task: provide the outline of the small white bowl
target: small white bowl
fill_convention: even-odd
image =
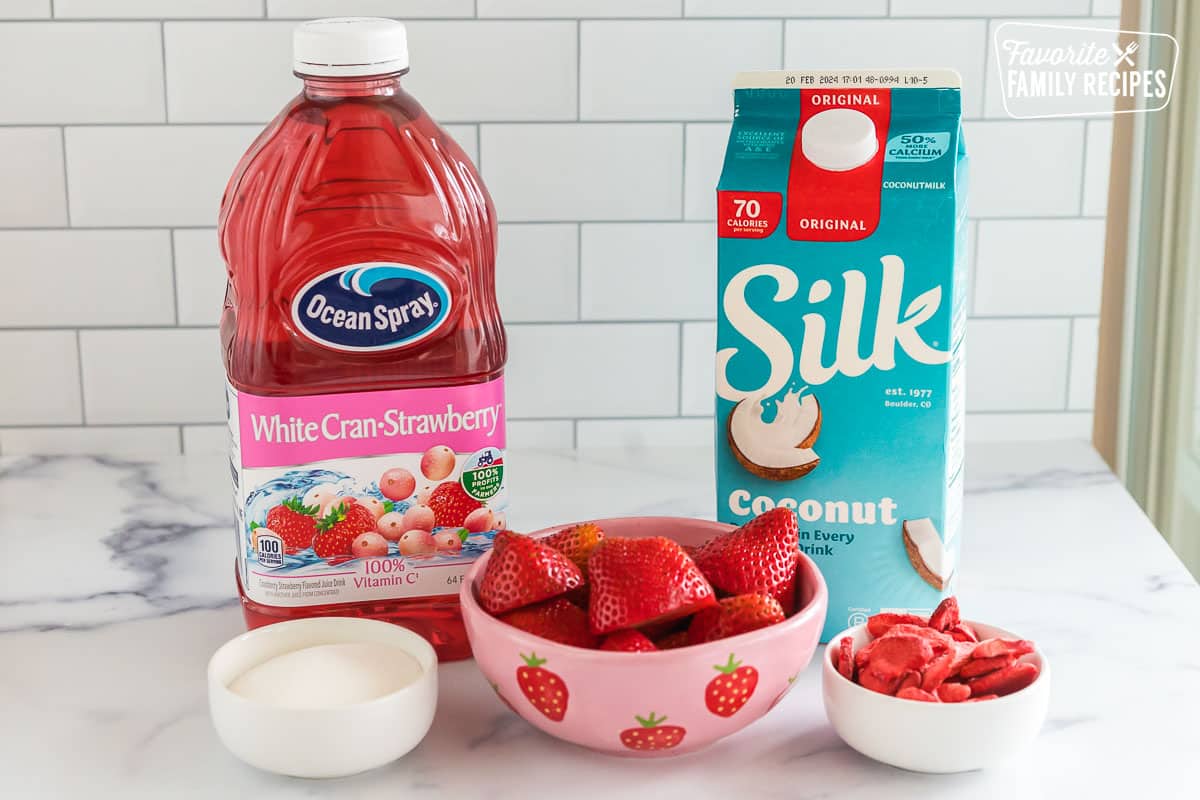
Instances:
[[[219,739],[236,757],[257,768],[280,774],[308,778],[329,778],[354,774],[390,763],[419,745],[432,724],[437,702],[437,657],[431,645],[419,635],[394,624],[364,618],[324,617],[282,622],[252,630],[227,642],[213,654],[207,669],[210,714]],[[374,642],[399,647],[418,661],[422,672],[415,682],[373,700],[332,708],[305,709],[285,708],[253,700],[233,692],[228,686],[248,670],[274,657],[319,644]]]
[[[870,640],[864,624],[836,634],[823,654],[823,697],[826,713],[836,732],[850,747],[875,760],[908,770],[930,773],[953,773],[988,768],[1013,756],[1037,737],[1047,715],[1051,680],[1049,664],[1039,650],[1022,658],[1040,666],[1040,676],[1029,686],[1010,695],[986,701],[957,703],[933,703],[900,699],[866,689],[840,675],[832,663],[831,652],[845,635],[852,637],[855,652]],[[994,637],[1019,638],[1004,629],[969,621],[981,639]]]

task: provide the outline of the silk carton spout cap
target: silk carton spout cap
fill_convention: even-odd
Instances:
[[[878,145],[874,123],[867,115],[858,110],[847,108],[834,108],[819,112],[806,121],[801,132],[802,150],[805,157],[818,167],[830,171],[848,171],[868,163],[876,154]]]
[[[319,19],[302,23],[293,30],[293,71],[299,75],[341,77],[391,74],[406,71],[410,65],[405,24],[392,19],[365,17],[343,17]]]

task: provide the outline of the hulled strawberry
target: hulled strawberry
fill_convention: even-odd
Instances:
[[[694,645],[744,633],[781,622],[785,619],[782,607],[777,600],[769,595],[752,593],[721,599],[717,605],[697,612],[688,629],[689,642]]]
[[[577,565],[586,578],[588,560],[595,548],[604,539],[604,534],[600,527],[594,523],[584,523],[566,528],[540,540],[545,544],[561,552]]]
[[[500,621],[540,637],[564,644],[585,648],[595,648],[598,638],[589,631],[587,613],[564,598],[560,597],[504,613],[498,617]]]
[[[770,595],[778,600],[786,615],[794,610],[797,566],[799,560],[798,521],[795,513],[787,508],[777,508],[760,515],[736,530],[716,537],[703,545],[695,554],[695,562],[714,587],[727,594],[761,593]]]
[[[529,537],[509,531],[501,531],[494,539],[492,552],[480,583],[479,598],[481,605],[492,614],[499,614],[561,595],[580,586],[584,582],[579,569],[564,554]]]
[[[680,618],[717,603],[713,589],[692,560],[675,541],[661,537],[635,539],[611,537],[603,540],[594,550],[588,563],[591,588],[589,612],[592,631],[599,634]]]
[[[713,666],[720,674],[709,682],[705,691],[705,702],[709,711],[719,716],[728,717],[740,710],[750,698],[757,686],[759,677],[758,672],[754,667],[742,666],[742,662],[735,660],[734,654],[730,654],[728,663]]]
[[[619,735],[622,744],[629,749],[644,751],[654,751],[674,748],[682,742],[686,733],[684,728],[674,725],[661,725],[666,721],[666,717],[657,717],[653,711],[648,717],[634,716],[640,727],[623,730]]]
[[[327,559],[340,556],[348,556],[352,554],[352,546],[356,537],[363,533],[375,531],[376,522],[373,512],[365,506],[354,502],[346,502],[330,508],[329,512],[317,522],[317,532],[312,541],[313,550],[318,557]]]
[[[269,510],[266,517],[266,526],[278,535],[283,541],[286,552],[292,554],[299,552],[312,546],[313,539],[317,531],[317,521],[316,516],[319,511],[319,506],[306,506],[300,497],[292,497],[285,500],[279,505]]]
[[[434,513],[434,526],[439,527],[463,527],[468,514],[482,506],[480,502],[468,495],[462,485],[456,482],[446,482],[438,485],[430,495],[426,504]]]
[[[525,665],[517,669],[517,682],[523,693],[532,705],[541,713],[552,721],[562,721],[567,710],[569,699],[569,693],[566,685],[558,675],[542,666],[548,660],[538,657],[532,651],[528,657],[520,653]]]
[[[631,652],[651,652],[659,649],[646,635],[636,630],[629,629],[615,632],[606,637],[600,645],[599,649],[608,651]]]

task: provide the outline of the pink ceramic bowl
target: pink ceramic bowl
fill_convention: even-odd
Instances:
[[[805,668],[814,653],[826,614],[827,589],[817,566],[802,553],[798,570],[799,608],[793,616],[774,626],[701,645],[650,653],[611,652],[580,648],[549,641],[504,624],[484,611],[477,601],[476,587],[489,558],[489,553],[477,560],[466,576],[461,592],[462,613],[476,662],[503,701],[531,724],[558,738],[615,755],[652,757],[674,755],[698,750],[745,727],[769,711],[788,690],[797,674]],[[686,545],[697,545],[733,526],[693,519],[668,517],[636,517],[596,520],[608,536],[634,537],[665,536]],[[732,661],[737,670],[729,677],[752,686],[748,701],[733,710],[715,711],[719,695],[709,697],[728,678],[718,669]],[[557,699],[561,696],[562,712],[542,713],[547,695]],[[543,537],[568,526],[562,525],[532,534]],[[535,707],[525,688],[543,701]]]

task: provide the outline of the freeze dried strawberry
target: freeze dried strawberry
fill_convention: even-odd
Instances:
[[[915,687],[906,687],[898,690],[896,694],[896,698],[928,702],[939,703],[939,697],[931,693]]]
[[[897,696],[902,690],[911,689],[920,690],[921,676],[919,672],[911,671],[904,675],[897,687]]]
[[[968,699],[971,694],[971,690],[966,684],[954,683],[945,683],[937,687],[935,694],[943,702],[949,703],[962,702]]]
[[[934,657],[933,648],[927,640],[918,637],[901,635],[880,639],[871,654],[867,669],[885,678],[900,677],[909,672],[922,670]]]
[[[930,617],[928,623],[929,627],[943,632],[959,623],[960,619],[959,607],[955,596],[951,596],[942,600]]]
[[[914,614],[881,613],[871,616],[867,621],[867,631],[873,638],[879,638],[891,627],[898,624],[910,624],[924,627],[928,623],[925,619]]]
[[[927,691],[935,691],[950,677],[959,673],[963,665],[967,663],[970,656],[970,650],[966,647],[953,647],[935,658],[923,672],[921,688]]]
[[[1039,667],[1034,663],[1022,662],[968,681],[973,696],[988,694],[1004,696],[1025,688],[1034,682],[1040,673]]]
[[[876,640],[869,642],[854,654],[854,663],[856,668],[861,669],[869,662],[870,656],[880,640]]]
[[[942,653],[954,646],[954,641],[950,636],[927,627],[906,623],[900,623],[889,628],[880,638],[884,639],[896,636],[913,636],[927,640],[933,646],[935,653]]]
[[[1035,648],[1033,642],[1026,640],[1009,640],[997,638],[991,638],[980,643],[973,649],[972,658],[987,658],[1005,655],[1019,656],[1035,652]]]
[[[901,676],[897,676],[893,678],[889,679],[881,677],[869,669],[864,669],[859,671],[858,676],[858,683],[866,689],[888,695],[894,695],[901,680]]]
[[[843,637],[838,644],[838,649],[835,654],[837,658],[836,667],[839,673],[849,680],[854,681],[855,665],[853,654],[853,642],[851,637]]]
[[[961,678],[975,678],[1007,667],[1015,663],[1017,656],[1013,655],[1001,655],[987,658],[973,658],[965,663],[957,673]]]
[[[965,623],[960,623],[945,632],[958,642],[979,642],[978,637],[974,629]]]

